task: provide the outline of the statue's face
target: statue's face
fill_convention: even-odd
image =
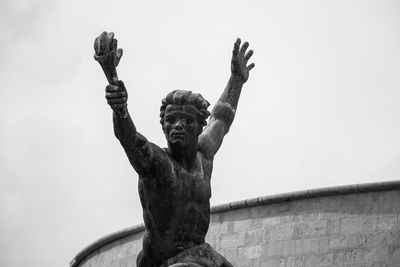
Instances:
[[[165,135],[168,142],[173,145],[177,145],[185,147],[195,145],[198,141],[198,137],[202,130],[202,128],[198,121],[198,112],[197,108],[192,105],[168,105],[165,110],[164,117],[164,121],[163,130]]]

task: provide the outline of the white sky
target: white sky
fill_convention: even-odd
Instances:
[[[114,31],[124,52],[117,72],[128,88],[130,111],[139,131],[154,143],[165,146],[158,115],[161,99],[172,89],[187,89],[201,93],[213,105],[221,94],[229,77],[231,49],[236,36],[248,41],[255,52],[253,59],[256,66],[243,90],[234,124],[216,158],[212,182],[213,194],[212,205],[264,195],[320,187],[391,180],[400,178],[400,15],[400,1],[260,1],[73,1],[1,0],[0,5],[0,73],[1,77],[0,110],[0,266],[65,266],[85,246],[104,235],[142,222],[140,205],[137,190],[137,177],[113,134],[110,110],[104,98],[106,80],[100,67],[93,59],[93,39],[104,30]]]

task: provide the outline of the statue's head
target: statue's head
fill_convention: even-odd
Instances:
[[[184,90],[174,90],[167,95],[162,101],[162,104],[160,108],[160,122],[167,140],[171,144],[183,145],[185,146],[197,143],[198,137],[202,131],[203,127],[207,124],[207,119],[211,113],[207,109],[210,104],[199,94]]]

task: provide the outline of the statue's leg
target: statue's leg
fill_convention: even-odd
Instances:
[[[151,257],[149,257],[150,245],[149,238],[149,234],[147,230],[143,238],[143,247],[141,251],[139,253],[137,257],[136,264],[137,267],[153,267],[157,266]]]
[[[144,254],[143,250],[141,250],[138,255],[137,257],[136,264],[137,267],[152,267],[154,266],[150,264],[147,258]]]

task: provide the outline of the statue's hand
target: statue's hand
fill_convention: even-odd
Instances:
[[[242,46],[240,48],[241,41],[239,37],[234,44],[231,63],[231,70],[232,74],[235,78],[239,78],[243,83],[247,81],[249,76],[249,71],[256,65],[253,63],[247,66],[248,61],[253,54],[253,50],[249,50],[246,54],[247,47],[248,49],[249,44],[248,42],[244,42]]]
[[[127,104],[128,94],[123,82],[120,80],[116,82],[116,85],[107,85],[106,88],[106,94],[105,96],[107,100],[107,102],[119,118],[126,118],[128,113],[127,112]]]

